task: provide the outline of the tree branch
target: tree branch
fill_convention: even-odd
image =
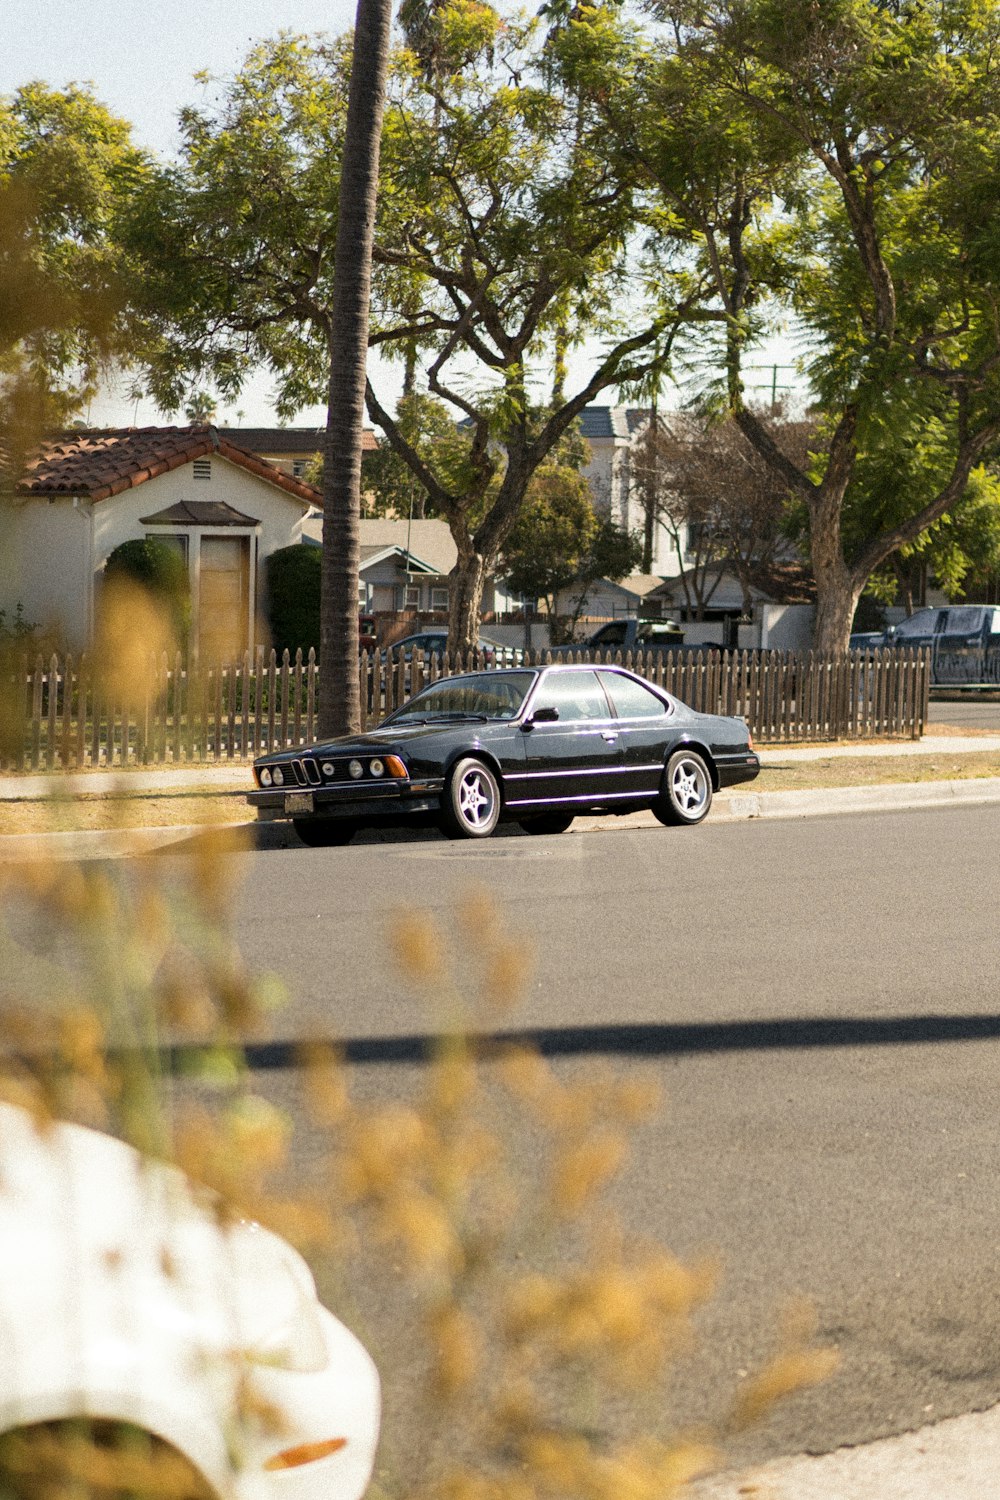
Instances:
[[[382,406],[378,400],[370,379],[366,379],[366,404],[370,417],[386,433],[391,446],[426,490],[429,496],[443,511],[454,505],[454,497],[441,484],[434,473],[403,435],[395,421]]]

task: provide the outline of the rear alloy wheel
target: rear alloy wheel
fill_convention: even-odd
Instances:
[[[697,824],[705,818],[711,806],[713,792],[710,772],[702,756],[692,750],[682,749],[671,754],[666,766],[660,797],[652,810],[659,821],[665,825],[686,826]]]
[[[520,820],[520,827],[527,833],[535,835],[554,835],[562,833],[569,829],[574,820],[574,814],[551,812]]]
[[[292,819],[294,830],[302,842],[309,847],[334,847],[347,845],[358,830],[358,824],[353,821],[321,817]]]
[[[447,835],[454,838],[485,838],[492,834],[499,820],[501,801],[498,783],[492,771],[480,760],[470,757],[457,762],[442,796],[442,826]]]

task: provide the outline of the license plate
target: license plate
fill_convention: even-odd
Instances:
[[[284,807],[286,814],[310,813],[314,812],[314,803],[313,794],[309,792],[286,793],[284,801]]]

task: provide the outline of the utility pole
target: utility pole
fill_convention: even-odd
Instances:
[[[750,390],[770,389],[770,402],[772,414],[776,411],[778,404],[778,392],[788,392],[794,388],[792,384],[779,384],[778,373],[782,370],[796,371],[797,367],[793,364],[784,364],[775,363],[768,365],[748,367],[748,373],[763,372],[770,370],[770,381],[764,381],[750,382]]]

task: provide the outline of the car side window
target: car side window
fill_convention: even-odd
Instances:
[[[942,628],[946,611],[938,609],[924,609],[916,612],[908,619],[901,621],[896,627],[895,634],[897,638],[904,638],[930,635]]]
[[[603,627],[593,638],[595,644],[606,646],[619,645],[624,643],[626,634],[626,622],[613,622]]]
[[[607,719],[609,715],[608,703],[595,672],[591,671],[552,672],[541,683],[532,704],[532,711],[536,712],[541,708],[556,707],[561,721]]]
[[[633,679],[614,672],[599,672],[599,678],[609,695],[619,719],[662,717],[667,711],[667,705],[646,687]]]

